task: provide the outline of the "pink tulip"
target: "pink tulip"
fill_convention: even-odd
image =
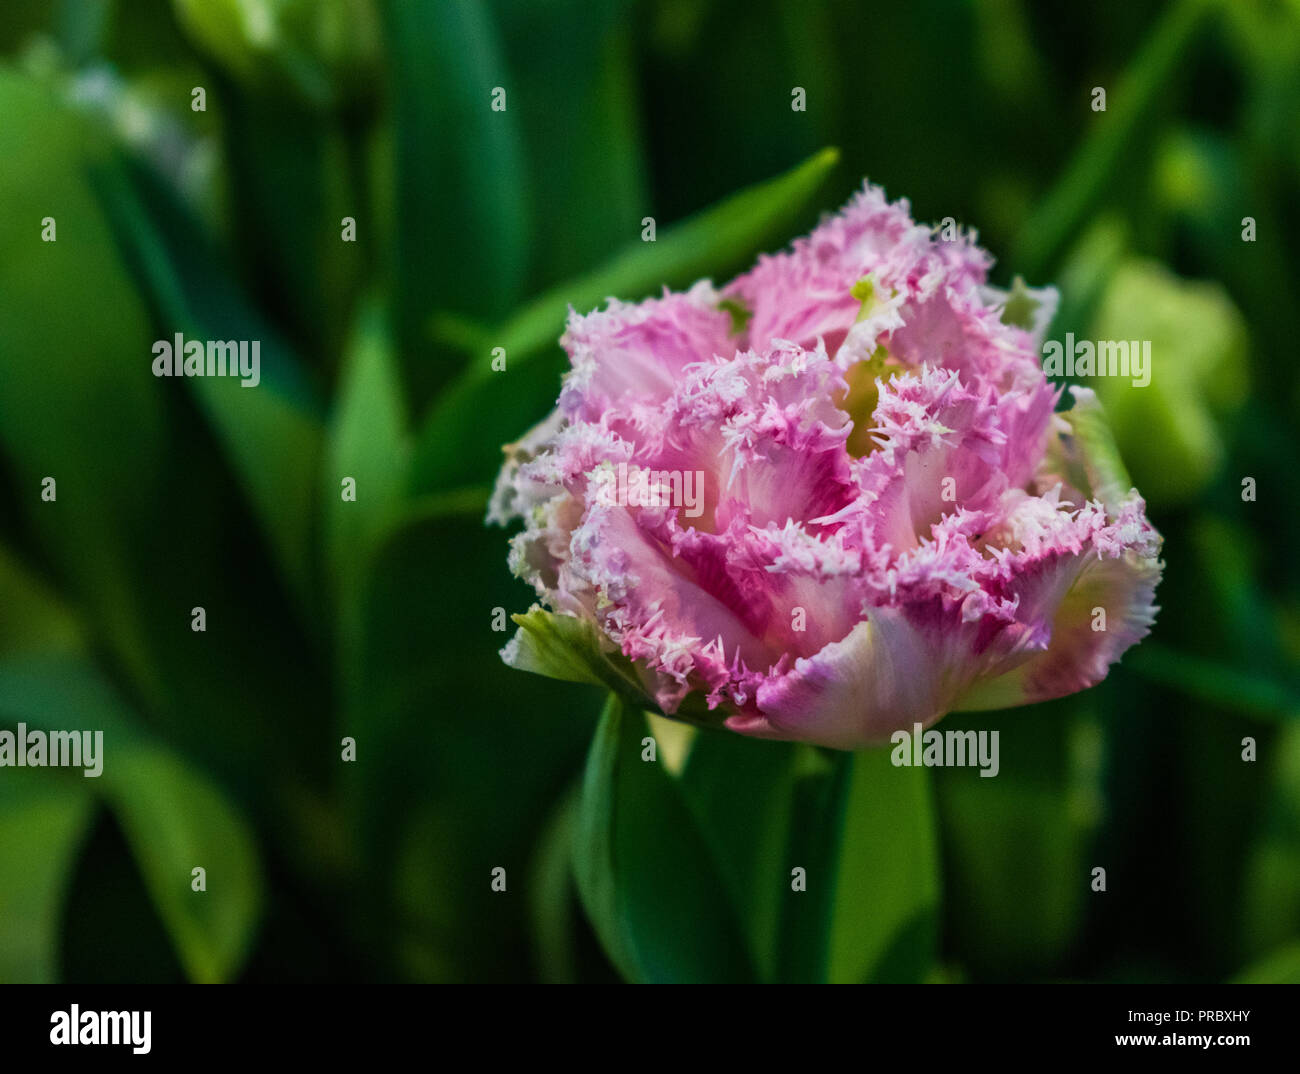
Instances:
[[[879,189],[867,185],[839,214],[720,290],[703,280],[685,292],[572,317],[562,341],[572,361],[555,412],[510,450],[488,516],[494,522],[525,521],[511,543],[511,568],[534,587],[545,609],[530,613],[502,654],[509,664],[553,675],[627,684],[666,714],[718,720],[736,732],[847,749],[887,740],[892,731],[930,724],[954,709],[1005,707],[1058,697],[1092,686],[1153,624],[1160,540],[1122,470],[1093,393],[1074,388],[1072,410],[1054,412],[1060,392],[1047,381],[1038,359],[1055,292],[1016,292],[1015,305],[1036,309],[1029,326],[1015,325],[1006,294],[986,285],[990,257],[965,236],[947,242],[911,220],[906,201],[889,204]]]

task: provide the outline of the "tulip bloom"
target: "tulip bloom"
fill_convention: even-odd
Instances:
[[[1056,412],[1059,391],[1046,380],[1038,355],[1056,298],[1052,290],[999,292],[985,282],[992,259],[965,235],[946,242],[911,220],[908,206],[867,185],[841,212],[720,290],[703,280],[685,292],[571,317],[562,342],[571,359],[555,412],[508,451],[488,519],[526,523],[511,542],[510,565],[546,605],[516,619],[521,629],[502,652],[508,664],[558,677],[606,682],[682,719],[722,723],[740,733],[848,749],[887,740],[893,730],[931,724],[953,709],[1004,707],[1059,697],[1093,685],[1153,624],[1160,540],[1120,465],[1093,393],[1074,388],[1072,409]]]

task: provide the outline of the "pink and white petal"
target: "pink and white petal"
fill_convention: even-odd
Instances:
[[[645,662],[646,666],[672,680],[660,693],[659,702],[670,714],[690,687],[702,682],[715,692],[726,683],[729,664],[738,660],[753,666],[768,666],[781,656],[766,640],[755,635],[739,612],[699,584],[704,577],[674,555],[673,550],[639,523],[632,509],[591,504],[571,543],[573,567],[598,595],[597,612],[605,629],[629,659]]]
[[[905,199],[890,205],[881,189],[866,184],[839,213],[825,217],[812,233],[795,241],[788,251],[760,258],[756,266],[724,289],[729,296],[740,299],[752,313],[747,329],[747,345],[764,350],[775,340],[789,340],[809,348],[822,339],[833,358],[862,314],[862,300],[853,294],[854,285],[874,273],[891,296],[916,275],[915,266],[926,257],[932,244],[929,230],[914,223]],[[887,316],[883,311],[877,331],[884,332],[896,323],[896,310]]]
[[[927,727],[943,716],[987,666],[1023,658],[1028,645],[1023,628],[987,617],[966,621],[958,607],[947,601],[938,600],[906,609],[891,607],[872,608],[847,637],[809,658],[797,660],[790,672],[770,678],[759,689],[757,699],[760,712],[777,736],[840,749],[853,749],[886,741],[892,732],[919,724]]]
[[[1017,589],[1026,590],[1037,585],[1041,604],[1056,604],[1048,647],[1011,671],[979,683],[953,705],[958,711],[1011,707],[1061,697],[1090,687],[1102,681],[1126,650],[1149,633],[1158,610],[1153,599],[1162,569],[1155,557],[1130,547],[1118,555],[1107,556],[1092,550],[1078,556],[1056,558],[1046,569],[1044,578],[1028,574],[1017,579]]]
[[[701,281],[684,293],[665,291],[662,297],[632,304],[610,299],[605,310],[583,315],[571,313],[561,344],[570,355],[572,368],[565,376],[558,407],[571,419],[598,422],[612,409],[631,404],[649,408],[671,396],[686,365],[709,360],[715,355],[729,357],[737,350],[730,334],[730,314],[718,307],[720,296],[708,281]]]

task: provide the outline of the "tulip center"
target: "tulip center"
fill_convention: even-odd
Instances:
[[[842,398],[836,400],[837,405],[848,414],[852,427],[846,446],[851,456],[857,458],[871,454],[879,445],[871,436],[874,412],[879,398],[877,379],[885,374],[888,369],[900,367],[890,357],[884,347],[878,347],[870,357],[853,365],[845,374],[848,387]]]

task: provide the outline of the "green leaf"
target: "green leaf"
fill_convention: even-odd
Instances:
[[[43,584],[26,570],[8,550],[0,545],[0,608],[5,609],[6,615],[0,619],[0,654],[7,656],[21,652],[76,650],[83,646],[82,626],[72,612],[61,604]]]
[[[239,814],[211,781],[150,737],[118,695],[81,658],[60,656],[0,661],[0,722],[23,722],[32,728],[102,731],[102,775],[91,779],[77,774],[73,784],[103,795],[117,814],[154,901],[192,981],[226,981],[235,976],[249,948],[262,900],[262,879],[253,838]],[[207,892],[191,891],[191,870],[197,865],[207,869]]]
[[[112,5],[94,0],[66,0],[58,5],[57,24],[59,41],[69,61],[78,66],[88,63],[103,52],[113,14]]]
[[[511,891],[522,893],[530,858],[546,814],[582,762],[595,721],[591,689],[519,673],[501,664],[499,652],[508,635],[497,630],[506,609],[526,606],[527,590],[505,567],[505,535],[483,531],[483,497],[459,494],[414,503],[377,547],[366,581],[358,682],[343,701],[338,734],[357,738],[357,762],[344,766],[344,813],[354,822],[366,883],[381,905],[369,924],[393,945],[418,932],[426,963],[446,979],[496,978],[526,955],[529,936],[528,899],[516,895],[484,897],[491,868],[506,867]],[[427,813],[434,818],[436,858],[424,857],[423,876],[403,896],[403,905],[428,907],[417,920],[387,902],[397,861],[408,854],[409,830]]]
[[[246,87],[261,91],[262,100],[279,101],[292,94],[322,109],[373,83],[380,47],[378,22],[370,0],[325,0],[309,2],[274,0],[172,0],[173,14],[186,35]]]
[[[733,909],[746,935],[761,980],[770,981],[778,979],[783,908],[788,897],[801,897],[791,892],[791,868],[798,863],[788,861],[800,746],[747,738],[730,731],[718,730],[695,735],[681,778],[682,791],[726,885]]]
[[[1195,698],[1208,705],[1272,722],[1289,723],[1300,721],[1300,692],[1292,686],[1255,671],[1244,671],[1194,654],[1177,651],[1159,643],[1147,641],[1125,657],[1125,668],[1164,687]]]
[[[844,828],[839,844],[835,900],[829,928],[828,979],[835,984],[874,981],[922,981],[934,962],[937,944],[940,891],[938,838],[930,778],[927,769],[892,765],[888,747],[854,754],[846,797]]]
[[[502,446],[518,438],[550,410],[558,397],[564,357],[557,346],[553,353],[539,354],[536,359],[511,365],[493,381],[481,374],[475,364],[445,389],[420,422],[415,437],[409,480],[410,491],[415,494],[429,493],[459,486],[490,483],[502,464]]]
[[[394,111],[394,216],[400,223],[396,231],[395,270],[398,331],[416,399],[424,398],[446,378],[451,368],[432,362],[424,327],[432,310],[439,309],[491,317],[501,316],[518,298],[523,284],[527,250],[527,188],[516,118],[523,103],[504,60],[488,6],[475,0],[381,0],[391,72],[390,97]],[[505,110],[493,110],[493,91],[499,87],[506,91]]]
[[[572,868],[574,835],[577,822],[580,788],[576,783],[564,796],[553,811],[539,839],[530,872],[530,910],[534,951],[540,978],[543,983],[577,983],[580,979],[576,933],[578,908]]]
[[[252,834],[243,819],[211,782],[161,747],[143,744],[116,752],[105,760],[104,783],[152,896],[190,979],[203,984],[234,979],[250,948],[260,909],[263,883]],[[206,891],[192,891],[191,872],[196,866],[205,869]]]
[[[591,746],[584,778],[575,846],[575,874],[585,909],[611,960],[628,980],[640,982],[726,982],[752,980],[754,972],[730,909],[725,886],[675,782],[657,762],[642,761],[642,739],[649,733],[643,716],[612,696],[607,704]]]
[[[364,305],[344,360],[336,412],[331,426],[322,485],[325,504],[325,536],[330,576],[335,584],[342,644],[345,654],[355,645],[359,627],[361,588],[376,541],[397,516],[401,508],[408,448],[405,405],[385,314],[376,301]],[[355,500],[343,500],[341,483],[346,477],[355,480]]]
[[[174,207],[175,195],[124,165],[102,124],[88,120],[32,80],[1,70],[0,199],[8,208],[0,223],[0,446],[22,531],[63,600],[78,610],[87,640],[103,649],[158,727],[230,776],[250,780],[264,762],[284,776],[283,754],[264,747],[267,736],[293,741],[299,721],[316,722],[311,703],[287,704],[324,693],[299,626],[319,629],[320,615],[294,621],[270,568],[277,553],[303,609],[318,597],[312,536],[319,515],[318,420],[306,382],[282,347],[218,268],[214,251]],[[262,384],[245,389],[228,378],[160,379],[151,375],[151,342],[181,329],[190,338],[262,340]],[[217,411],[213,425],[235,459],[251,509],[247,517],[221,465],[221,445],[195,417],[188,392]],[[192,633],[185,622],[195,604],[205,607],[211,634]],[[40,240],[45,215],[57,223],[57,242]],[[271,540],[264,558],[253,528],[259,519]],[[57,499],[41,499],[44,478],[57,481]],[[229,570],[235,547],[240,570]]]
[[[707,274],[737,267],[772,244],[783,241],[840,159],[839,150],[828,146],[786,172],[732,194],[719,203],[662,230],[653,244],[636,240],[628,243],[623,252],[599,269],[561,285],[530,301],[491,335],[496,345],[504,347],[509,355],[530,355],[558,339],[570,306],[579,311],[591,310],[612,296],[625,300],[640,299],[665,287],[684,286]],[[476,364],[481,376],[490,373],[490,358]]]
[[[511,616],[519,629],[502,651],[502,659],[513,668],[563,681],[600,685],[617,694],[630,706],[659,713],[657,704],[642,682],[635,666],[603,637],[593,622],[570,615],[552,613],[535,604],[525,613]],[[674,715],[677,720],[701,726],[717,726],[727,717],[721,709],[710,711],[698,693],[687,697]]]
[[[47,89],[7,70],[0,70],[0,160],[0,205],[0,294],[0,445],[13,483],[14,505],[46,559],[101,626],[108,645],[139,681],[149,683],[154,675],[148,654],[145,596],[140,587],[141,547],[147,547],[157,504],[165,500],[163,475],[167,440],[162,389],[148,373],[148,316],[115,250],[110,229],[85,178],[86,170],[110,153],[103,134],[58,102]],[[55,241],[42,242],[43,220],[51,216],[57,229]],[[54,478],[56,500],[41,500],[42,482]],[[86,555],[87,535],[93,535],[95,555]]]
[[[653,702],[639,681],[634,666],[617,649],[607,650],[595,623],[576,616],[552,613],[534,604],[528,612],[511,616],[519,629],[503,653],[504,662],[516,669],[564,681],[601,685],[618,694],[631,704],[652,707]]]
[[[755,740],[725,730],[697,734],[681,780],[684,794],[718,864],[763,980],[854,982],[923,979],[934,959],[939,891],[936,827],[926,771],[891,766],[887,750],[835,754],[796,744]],[[803,868],[806,890],[792,890],[792,869]]]
[[[1275,951],[1268,956],[1252,964],[1233,978],[1233,983],[1242,984],[1300,984],[1300,941]]]
[[[116,228],[116,236],[135,266],[139,280],[167,331],[198,339],[260,341],[260,384],[247,388],[235,377],[184,378],[225,449],[282,568],[304,609],[314,608],[311,548],[317,473],[324,436],[320,405],[296,358],[220,267],[222,259],[165,187],[145,171],[116,163],[95,170],[98,192]]]
[[[531,0],[496,0],[502,36],[512,75],[510,111],[515,115],[530,165],[529,174],[535,211],[531,277],[545,283],[565,278],[605,258],[640,229],[640,221],[647,211],[647,167],[641,150],[638,79],[633,43],[636,27],[630,16],[631,0],[610,0],[595,6],[583,0],[553,0],[543,5]],[[564,78],[556,78],[557,63],[564,64]]]
[[[227,83],[220,83],[221,148],[229,197],[233,247],[239,251],[241,274],[256,283],[261,302],[272,309],[301,352],[317,367],[334,367],[373,239],[377,238],[365,199],[364,174],[356,171],[365,150],[352,131],[342,132],[332,118],[308,107],[299,107],[282,97],[253,96]],[[347,216],[357,221],[354,241],[341,241],[342,221]]]
[[[1216,6],[1214,0],[1180,0],[1168,6],[1121,81],[1108,95],[1108,110],[1094,114],[1095,125],[1076,152],[1067,169],[1022,228],[1020,241],[1008,262],[1030,279],[1041,276],[1095,207],[1130,149],[1141,142],[1137,136],[1159,96],[1168,93],[1170,83],[1202,25],[1204,16]]]
[[[130,747],[145,740],[146,734],[129,707],[82,655],[59,653],[34,656],[13,656],[0,661],[0,720],[10,723],[24,722],[29,726],[47,731],[76,728],[103,731],[105,758],[120,747]],[[72,723],[64,722],[70,717],[77,717]]]
[[[557,344],[570,306],[585,313],[612,296],[627,300],[639,299],[663,287],[683,286],[704,275],[734,268],[772,243],[784,240],[839,158],[838,150],[826,148],[790,171],[739,192],[693,217],[660,231],[656,243],[630,242],[622,254],[593,272],[554,288],[528,303],[510,319],[485,333],[469,365],[443,392],[424,419],[417,437],[411,476],[412,488],[423,491],[490,480],[500,462],[499,445],[518,436],[554,405],[562,363]],[[492,370],[492,350],[499,347],[506,351],[506,371]]]
[[[1076,697],[1020,709],[944,718],[941,731],[996,730],[1000,733],[999,775],[985,779],[973,768],[936,768],[933,773],[944,845],[944,884],[954,894],[945,907],[946,930],[956,943],[955,956],[979,975],[1020,979],[1045,972],[1069,952],[1078,935],[1089,887],[1089,863],[1086,850],[1100,820],[1103,735],[1090,710]]]
[[[1300,916],[1300,723],[1292,723],[1271,740],[1263,736],[1260,750],[1271,784],[1262,801],[1250,801],[1248,824],[1253,830],[1243,875],[1239,905],[1247,953],[1254,955],[1286,943],[1294,937]]]
[[[846,807],[854,760],[852,754],[827,751],[801,745],[796,754],[796,776],[793,788],[790,844],[786,852],[790,867],[785,870],[785,893],[779,930],[777,974],[780,980],[799,982],[825,982],[829,966],[831,924],[837,899],[837,885],[841,843],[845,829]],[[794,892],[791,869],[803,869],[806,890]]]
[[[33,769],[6,771],[0,783],[0,983],[48,983],[57,979],[60,920],[68,883],[93,811],[93,798],[81,781],[42,779],[44,773]]]

